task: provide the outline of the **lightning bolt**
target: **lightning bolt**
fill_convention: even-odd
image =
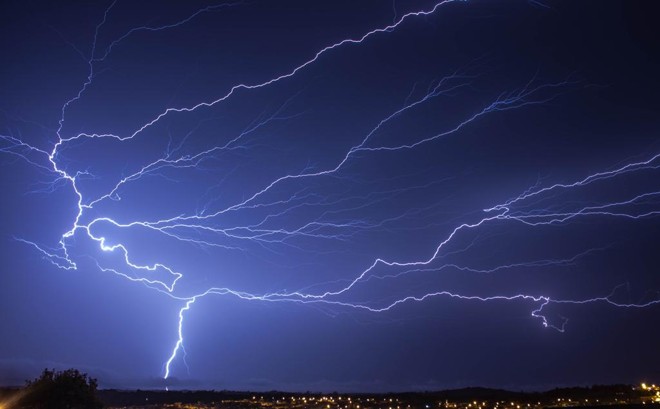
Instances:
[[[504,90],[460,120],[447,124],[444,130],[421,136],[414,140],[382,143],[377,137],[382,131],[409,113],[439,98],[447,98],[470,87],[474,76],[465,70],[456,70],[432,83],[421,96],[413,89],[400,107],[389,112],[329,167],[321,169],[310,166],[302,171],[273,176],[269,182],[255,188],[241,200],[223,207],[215,207],[211,201],[201,212],[172,215],[163,219],[122,221],[103,213],[103,204],[122,200],[122,191],[129,185],[150,176],[160,175],[166,170],[196,169],[214,155],[244,149],[249,136],[270,124],[295,118],[298,114],[288,114],[291,98],[272,113],[263,115],[226,143],[188,154],[181,153],[186,137],[178,144],[170,144],[164,155],[121,178],[107,192],[88,197],[80,187],[80,181],[93,175],[86,171],[71,172],[61,163],[62,152],[72,143],[86,139],[112,139],[123,143],[139,137],[149,128],[175,114],[185,114],[227,102],[237,93],[265,88],[293,77],[320,60],[325,54],[338,53],[343,47],[362,46],[377,36],[388,36],[404,25],[438,13],[454,0],[443,0],[427,9],[401,14],[392,23],[325,46],[299,64],[262,82],[235,84],[215,99],[184,107],[169,107],[129,134],[121,135],[105,132],[62,135],[68,108],[81,100],[95,79],[98,64],[108,59],[112,52],[137,33],[166,30],[189,23],[202,14],[220,11],[243,3],[224,3],[200,9],[178,21],[158,26],[139,26],[124,32],[101,49],[98,45],[99,34],[112,15],[116,0],[110,4],[96,28],[89,56],[81,52],[88,67],[87,77],[78,91],[62,105],[55,142],[49,149],[37,147],[14,135],[0,135],[0,152],[26,162],[51,178],[50,190],[64,184],[72,190],[76,199],[76,215],[54,249],[24,238],[15,239],[32,247],[49,262],[61,269],[72,270],[79,268],[71,249],[71,240],[78,234],[97,245],[102,252],[120,257],[121,267],[109,267],[97,259],[93,259],[99,270],[145,286],[183,304],[178,313],[177,339],[163,367],[165,380],[172,374],[172,366],[184,350],[184,331],[185,317],[197,301],[208,296],[227,296],[250,302],[296,304],[380,314],[407,303],[423,302],[433,298],[445,298],[469,302],[518,302],[530,305],[530,315],[543,325],[564,332],[567,321],[564,317],[558,325],[550,320],[545,311],[550,305],[579,305],[601,303],[617,308],[645,308],[660,304],[660,295],[638,303],[617,302],[618,287],[607,295],[581,299],[566,299],[545,294],[468,294],[444,290],[400,295],[393,299],[356,301],[352,298],[356,290],[379,281],[394,281],[422,274],[456,271],[466,274],[494,274],[505,270],[563,267],[603,249],[590,248],[569,257],[540,259],[478,267],[444,260],[454,255],[471,251],[477,239],[459,251],[447,248],[471,232],[481,232],[489,225],[519,224],[531,229],[565,225],[583,218],[620,218],[632,220],[651,218],[660,214],[660,191],[647,191],[596,203],[561,199],[597,183],[604,186],[618,178],[648,174],[660,168],[660,153],[641,160],[631,160],[610,170],[601,170],[571,181],[542,186],[539,182],[520,194],[470,216],[470,221],[453,221],[448,234],[438,239],[433,251],[423,258],[410,260],[390,260],[380,256],[347,279],[316,283],[294,291],[283,290],[257,293],[216,286],[193,294],[178,291],[177,285],[185,274],[162,262],[143,263],[133,256],[130,245],[101,232],[106,228],[128,231],[138,229],[191,245],[240,251],[243,243],[256,244],[268,250],[275,244],[303,250],[296,244],[296,238],[347,241],[364,231],[392,231],[398,221],[439,210],[436,206],[409,208],[399,214],[376,220],[332,221],[335,215],[368,208],[395,196],[417,189],[425,189],[443,180],[361,194],[342,192],[334,198],[320,195],[306,186],[291,192],[293,182],[345,177],[342,172],[352,164],[377,155],[409,151],[455,137],[485,117],[545,104],[582,85],[570,77],[553,83],[539,83],[535,77],[515,90]],[[289,226],[271,226],[289,215],[309,208],[324,209],[318,217]],[[221,224],[228,213],[266,211],[254,220],[239,225]],[[279,190],[283,196],[274,199],[269,194]]]

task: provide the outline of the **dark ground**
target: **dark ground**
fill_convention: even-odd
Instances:
[[[431,408],[471,409],[511,409],[575,407],[589,408],[608,407],[625,407],[631,409],[653,407],[660,407],[660,403],[655,402],[657,391],[646,390],[630,385],[607,385],[603,386],[564,388],[540,392],[519,392],[482,388],[470,388],[433,392],[418,392],[391,394],[332,394],[270,392],[197,391],[143,391],[101,390],[97,393],[107,407],[114,408],[258,408],[297,408],[354,409],[382,408],[386,409]],[[0,406],[15,394],[21,391],[17,388],[0,388]]]

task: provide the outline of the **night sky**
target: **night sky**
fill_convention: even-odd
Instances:
[[[19,385],[45,368],[77,368],[99,378],[102,387],[325,391],[392,391],[484,386],[519,390],[602,383],[634,383],[660,379],[660,80],[660,28],[655,1],[240,1],[72,1],[60,2],[7,0],[0,8],[0,185],[2,192],[0,227],[0,384]]]

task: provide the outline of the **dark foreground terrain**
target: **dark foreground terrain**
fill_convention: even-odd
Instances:
[[[431,409],[435,408],[450,409],[528,409],[578,407],[586,408],[613,407],[625,407],[630,409],[660,407],[660,388],[653,385],[636,386],[628,385],[600,386],[556,389],[543,392],[514,392],[502,390],[482,388],[469,388],[436,392],[423,392],[388,394],[329,394],[270,392],[192,391],[146,391],[98,390],[98,396],[107,408],[190,408],[234,408],[257,409],[265,408],[276,409],[292,408],[329,409]],[[21,389],[15,388],[0,389],[0,409],[8,409],[21,406],[7,405],[11,398],[21,393]]]

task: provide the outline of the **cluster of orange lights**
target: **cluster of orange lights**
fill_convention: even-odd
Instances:
[[[641,383],[641,389],[648,392],[653,393],[652,397],[652,401],[656,403],[660,403],[660,386],[656,386],[656,384],[653,384],[649,385],[645,383]]]

